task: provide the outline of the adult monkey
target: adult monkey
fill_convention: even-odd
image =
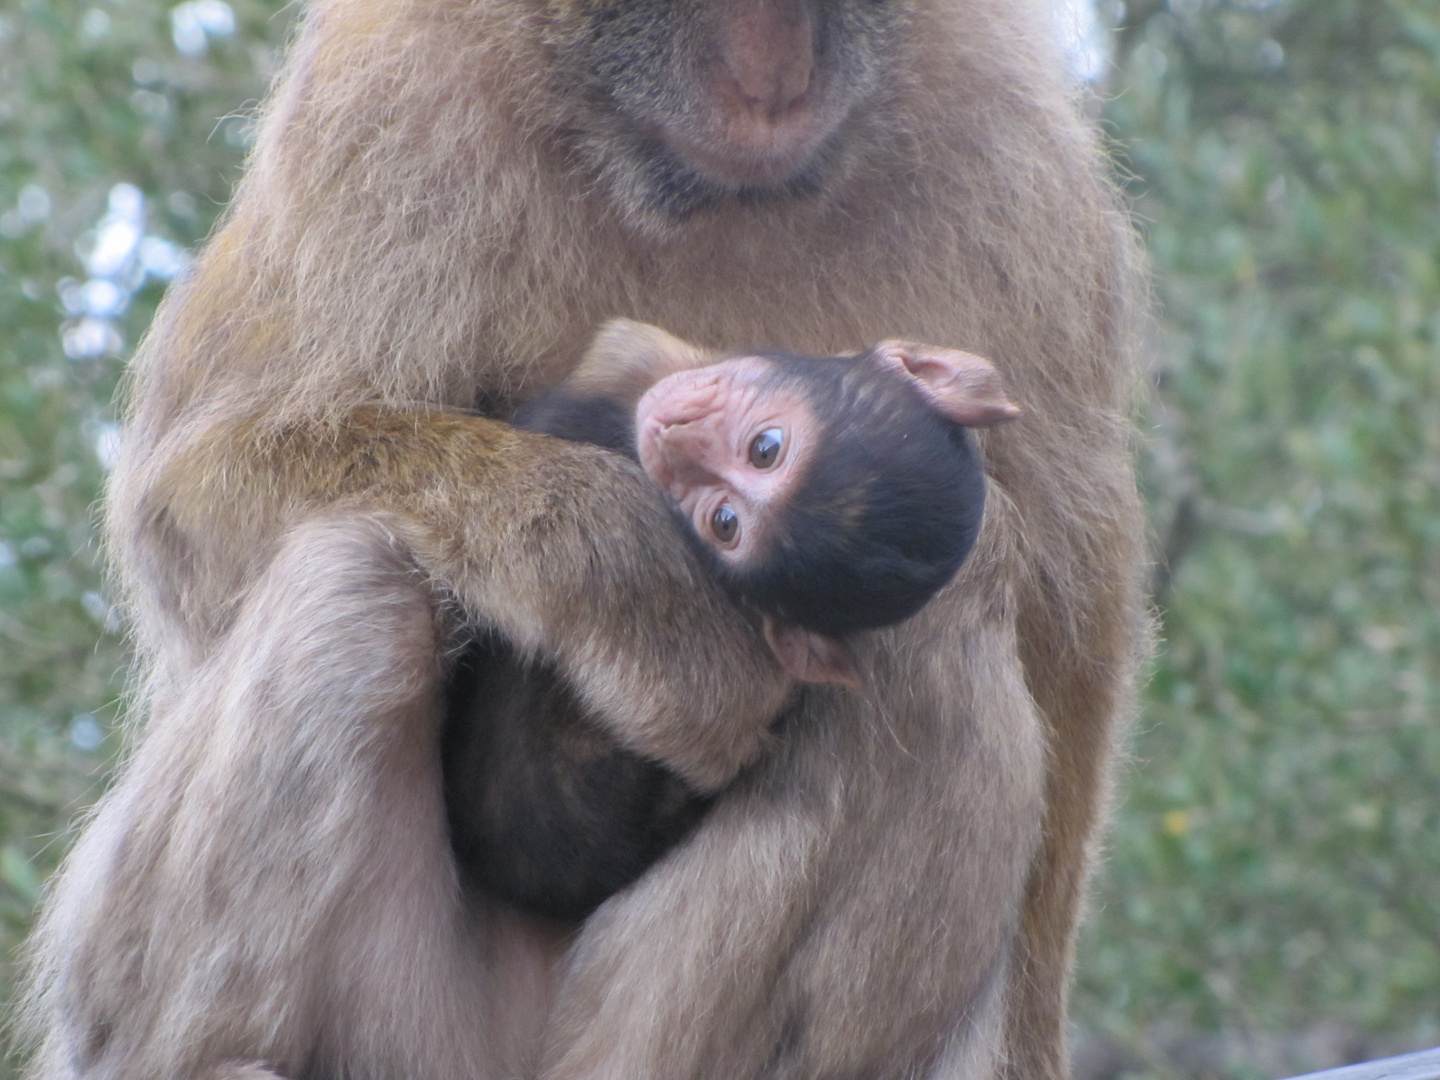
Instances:
[[[1010,0],[326,0],[312,5],[226,224],[170,297],[135,365],[125,450],[110,493],[109,533],[150,671],[145,736],[59,877],[38,935],[35,1077],[725,1077],[1060,1077],[1069,948],[1112,738],[1143,632],[1138,514],[1126,443],[1134,277],[1130,235],[1070,101],[1043,4]],[[997,361],[1027,419],[979,439],[994,481],[981,540],[954,584],[917,617],[865,645],[869,693],[808,690],[767,737],[787,693],[751,626],[708,587],[645,480],[622,463],[445,409],[480,402],[498,411],[567,371],[600,321],[619,313],[718,349],[769,346],[830,355],[890,336],[960,343]],[[445,836],[436,746],[448,635],[464,619],[492,628],[555,665],[621,741],[722,796],[696,832],[571,935],[460,892]]]

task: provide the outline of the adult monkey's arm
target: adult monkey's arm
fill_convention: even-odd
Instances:
[[[339,507],[356,514],[379,514],[465,621],[495,629],[522,651],[545,655],[630,749],[664,760],[700,788],[716,788],[758,752],[767,721],[778,712],[787,689],[762,640],[695,562],[669,511],[638,469],[615,456],[522,432],[497,422],[449,411],[371,407],[334,419],[297,422],[275,431],[243,418],[206,427],[154,472],[138,504],[132,550],[149,564],[148,584],[161,607],[223,635],[229,596],[243,597],[249,576],[265,565],[287,531],[317,513]],[[677,664],[679,655],[705,657],[705,663]]]

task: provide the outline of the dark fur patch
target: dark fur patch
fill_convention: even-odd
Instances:
[[[837,637],[898,622],[918,612],[953,576],[973,546],[983,517],[985,481],[982,467],[963,428],[937,413],[903,377],[859,358],[854,362],[776,355],[774,380],[795,386],[814,411],[822,434],[805,473],[777,520],[774,544],[758,561],[739,571],[721,566],[735,590],[760,609],[794,626]]]
[[[444,787],[452,844],[466,884],[528,911],[563,920],[582,920],[609,896],[629,884],[694,826],[710,803],[661,765],[617,747],[549,666],[522,664],[508,643],[484,636],[470,648],[452,679],[442,750]]]
[[[633,414],[631,409],[616,399],[605,397],[580,398],[553,392],[545,394],[518,410],[513,420],[514,426],[574,441],[588,443],[636,458]]]

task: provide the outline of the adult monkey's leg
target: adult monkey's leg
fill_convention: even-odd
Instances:
[[[780,744],[728,789],[698,831],[628,891],[609,900],[583,929],[549,1037],[546,1080],[813,1078],[991,1077],[1001,1064],[1005,988],[1025,875],[1039,840],[1044,768],[1043,730],[1018,664],[1006,552],[1013,520],[998,494],[980,543],[954,584],[920,616],[877,638],[873,680],[864,694],[812,689],[779,734]]]
[[[1034,684],[1047,722],[1048,741],[1055,748],[1049,758],[1043,843],[1032,867],[1025,897],[1009,1010],[1011,1056],[1004,1075],[1015,1080],[1064,1076],[1070,1071],[1066,1053],[1067,1001],[1076,927],[1083,904],[1089,869],[1110,790],[1109,763],[1131,705],[1127,693],[1138,648],[1133,604],[1121,611],[1095,612],[1109,615],[1115,659],[1111,670],[1084,657],[1027,656],[1028,670],[1045,672]]]
[[[437,751],[441,676],[434,607],[429,586],[390,529],[373,520],[337,516],[310,521],[293,531],[246,601],[231,631],[180,696],[158,706],[131,761],[68,862],[42,926],[45,986],[64,1022],[53,1026],[34,1071],[39,1076],[252,1077],[262,1065],[288,1076],[327,1075],[342,1052],[347,1076],[453,1077],[519,1075],[547,1005],[550,966],[560,946],[553,932],[468,901],[457,888],[444,822]]]

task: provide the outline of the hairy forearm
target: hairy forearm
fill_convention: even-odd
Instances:
[[[191,645],[202,656],[227,629],[232,610],[289,530],[318,513],[340,510],[379,519],[394,530],[438,591],[452,595],[467,621],[495,628],[521,649],[550,657],[627,746],[665,760],[700,786],[716,787],[759,752],[767,722],[782,706],[788,689],[757,632],[698,565],[661,497],[634,465],[615,455],[514,430],[507,425],[458,412],[370,407],[337,422],[297,425],[272,434],[245,420],[216,425],[183,439],[173,433],[137,468],[126,469],[121,505],[135,508],[112,520],[113,539],[142,608],[199,636]],[[674,664],[676,655],[705,656],[707,664]]]

